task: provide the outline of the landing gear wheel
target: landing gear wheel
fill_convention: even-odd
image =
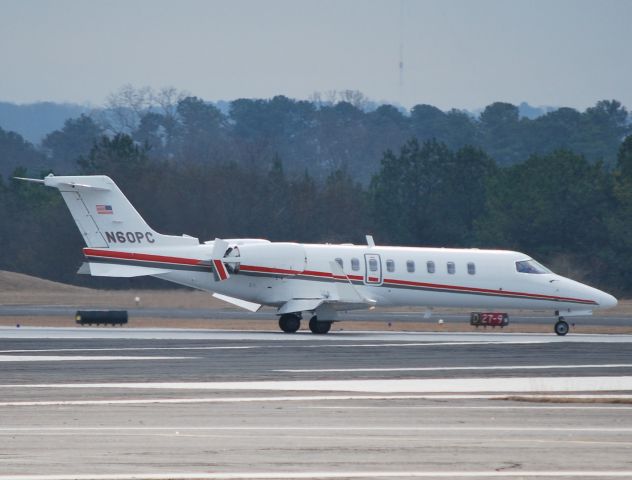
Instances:
[[[288,333],[295,333],[300,327],[300,323],[301,317],[296,314],[282,314],[279,319],[279,326],[283,332]]]
[[[554,330],[557,335],[562,336],[566,335],[569,331],[569,326],[567,322],[560,318],[557,322],[554,327]]]
[[[312,316],[309,322],[309,327],[312,333],[317,334],[327,334],[330,330],[332,322],[328,321],[318,321],[317,316]]]

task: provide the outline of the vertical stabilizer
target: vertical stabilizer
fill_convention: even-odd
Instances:
[[[62,195],[88,247],[99,248],[135,249],[156,246],[176,246],[199,245],[198,239],[192,237],[163,235],[151,229],[114,182],[108,176],[58,176],[48,175],[43,182],[46,186],[57,188]]]

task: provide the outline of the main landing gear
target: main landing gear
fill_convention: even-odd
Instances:
[[[279,327],[286,333],[295,333],[301,326],[301,315],[297,313],[285,313],[279,317]],[[325,320],[321,321],[315,315],[309,319],[309,329],[314,333],[318,335],[323,335],[331,330],[331,326],[332,322]]]
[[[309,323],[309,327],[312,333],[317,334],[327,334],[330,330],[332,323],[331,321],[319,321],[316,315],[311,317]]]
[[[279,326],[283,332],[288,333],[295,333],[300,327],[301,316],[292,312],[291,314],[284,314],[280,316],[279,321]]]
[[[279,317],[279,326],[284,333],[294,333],[299,330],[301,321],[301,314],[290,313],[288,314],[284,314]],[[310,318],[309,327],[312,333],[317,334],[327,334],[330,330],[332,323],[331,321],[318,321],[316,314]]]
[[[569,331],[569,326],[567,322],[562,318],[564,317],[559,317],[559,318],[555,325],[554,326],[554,330],[557,335],[562,336],[566,335]]]

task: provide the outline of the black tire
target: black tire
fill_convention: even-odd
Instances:
[[[569,331],[569,326],[567,322],[563,320],[559,319],[556,323],[554,327],[554,330],[557,335],[562,336],[566,335]]]
[[[296,314],[282,314],[279,319],[279,326],[282,331],[286,333],[295,333],[300,327],[300,323],[301,317]]]
[[[328,321],[318,321],[317,316],[313,316],[310,320],[309,327],[312,333],[317,334],[327,334],[330,330],[332,322]]]

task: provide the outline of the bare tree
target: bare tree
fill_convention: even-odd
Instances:
[[[160,113],[169,119],[175,118],[178,104],[190,94],[184,91],[178,91],[174,86],[166,86],[151,95],[151,103],[160,108],[161,112]]]
[[[343,101],[349,103],[360,110],[365,110],[369,103],[368,97],[358,90],[352,90],[349,89],[338,92],[339,101]]]
[[[110,94],[106,100],[105,110],[102,116],[101,121],[106,129],[116,134],[121,133],[131,133],[137,126],[142,116],[151,107],[154,94],[151,87],[147,86],[136,88],[131,84],[127,84],[122,86],[119,90]]]

